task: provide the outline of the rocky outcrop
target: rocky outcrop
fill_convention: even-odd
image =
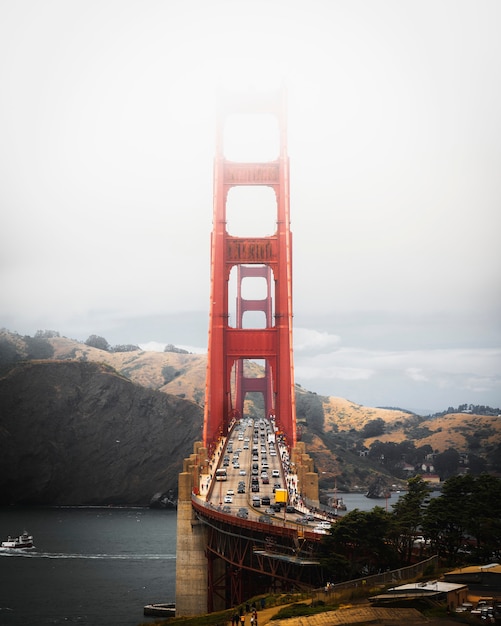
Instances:
[[[366,494],[365,494],[367,498],[374,499],[385,499],[391,497],[391,492],[384,479],[380,475],[372,481]]]
[[[177,478],[183,459],[191,453],[194,440],[200,439],[203,420],[203,409],[196,404],[172,395],[144,388],[131,382],[107,365],[85,362],[63,362],[48,361],[19,363],[0,379],[0,504],[101,505],[105,504],[148,505],[153,495],[177,488]]]

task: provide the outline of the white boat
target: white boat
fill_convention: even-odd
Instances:
[[[19,536],[15,537],[8,536],[7,540],[1,542],[1,548],[15,549],[32,548],[34,544],[33,543],[33,536],[28,534],[26,531]]]

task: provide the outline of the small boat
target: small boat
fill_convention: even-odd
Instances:
[[[334,508],[340,511],[346,511],[347,509],[346,505],[344,502],[343,498],[337,498],[335,502]]]
[[[25,530],[20,536],[14,537],[8,536],[7,540],[1,542],[1,548],[16,549],[22,549],[31,548],[34,546],[33,541],[33,536],[28,534]]]

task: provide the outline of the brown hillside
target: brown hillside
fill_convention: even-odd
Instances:
[[[72,359],[77,360],[85,360],[93,362],[105,362],[126,376],[132,381],[145,387],[158,390],[192,400],[203,405],[203,391],[205,387],[206,355],[177,353],[173,352],[148,352],[141,350],[130,352],[108,352],[88,346],[70,339],[58,337],[49,340],[54,348],[54,358],[60,360]]]
[[[325,432],[329,432],[336,426],[339,431],[346,431],[352,429],[360,430],[367,423],[375,419],[381,418],[387,423],[391,424],[409,418],[410,414],[403,411],[368,407],[356,404],[348,400],[342,398],[329,396],[323,403],[324,413],[324,426]]]
[[[429,445],[435,450],[442,452],[449,448],[453,448],[460,452],[467,452],[470,448],[470,442],[477,440],[482,447],[501,445],[501,417],[459,413],[421,420],[416,428],[410,429],[404,424],[383,435],[365,440],[365,445],[369,447],[376,439],[382,442],[393,442],[398,443],[407,439],[413,440],[417,446]]]
[[[359,432],[367,423],[380,418],[386,423],[385,433],[375,438],[367,438],[364,442],[368,448],[375,440],[397,443],[407,439],[414,441],[416,446],[428,445],[440,452],[452,447],[461,452],[475,452],[478,447],[485,451],[501,444],[501,418],[460,413],[434,418],[423,418],[403,411],[362,406],[343,398],[332,396],[320,398],[324,414],[323,429],[325,433],[335,432],[346,433],[353,429]],[[203,407],[205,396],[206,355],[169,352],[148,352],[141,350],[130,352],[109,352],[97,349],[64,337],[56,337],[49,340],[54,349],[54,359],[106,363],[135,383],[147,388],[157,390],[193,401]],[[246,362],[246,376],[262,376],[262,368],[256,363]],[[0,334],[16,345],[17,349],[22,351],[23,339],[17,335],[5,332]],[[247,398],[245,408],[253,412],[252,399]],[[307,397],[310,392],[300,389]],[[318,452],[323,457],[326,451]]]

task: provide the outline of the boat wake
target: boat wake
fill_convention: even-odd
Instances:
[[[93,560],[127,560],[132,561],[155,560],[175,560],[176,554],[83,554],[57,553],[39,552],[32,549],[30,550],[0,549],[0,557],[14,557],[31,558],[54,559],[70,559]]]

